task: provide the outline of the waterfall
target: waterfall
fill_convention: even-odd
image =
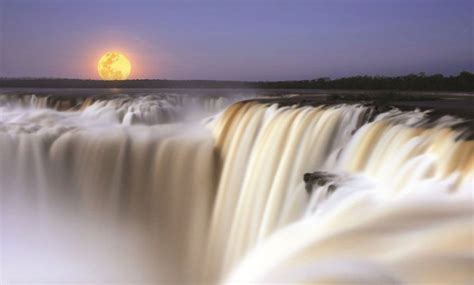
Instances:
[[[316,284],[337,284],[358,283],[391,284],[429,282],[467,283],[474,277],[470,271],[473,260],[472,187],[474,176],[474,141],[466,139],[462,129],[456,128],[464,120],[448,116],[432,119],[429,112],[390,110],[379,114],[372,106],[343,104],[330,106],[282,106],[252,100],[232,103],[242,98],[181,96],[173,94],[145,94],[141,96],[120,95],[109,97],[59,98],[54,96],[18,95],[0,95],[0,174],[2,269],[3,279],[10,282],[41,282],[153,284],[170,283],[254,283],[296,282]]]
[[[208,269],[217,269],[211,276],[220,275],[228,270],[253,244],[265,238],[276,229],[294,221],[299,216],[302,204],[306,198],[302,178],[304,173],[317,169],[331,168],[333,164],[330,158],[333,153],[339,151],[343,145],[350,137],[352,132],[359,127],[369,109],[358,106],[348,106],[332,109],[305,107],[301,108],[269,106],[254,104],[235,104],[223,113],[211,127],[214,131],[217,149],[221,155],[222,165],[221,173],[213,215],[209,240],[210,262]],[[224,267],[222,272],[217,268]]]
[[[316,284],[369,284],[468,283],[473,277],[471,268],[474,259],[471,250],[473,237],[472,211],[472,187],[474,179],[474,142],[456,139],[462,134],[450,128],[462,121],[451,117],[444,117],[427,126],[427,114],[422,112],[402,112],[395,110],[381,114],[372,121],[356,124],[358,118],[367,118],[367,108],[351,106],[320,108],[321,118],[314,117],[309,121],[321,128],[298,123],[295,116],[302,116],[309,110],[317,114],[318,108],[282,108],[258,106],[273,114],[262,117],[250,157],[237,156],[249,162],[242,184],[231,199],[240,201],[234,209],[230,200],[222,209],[226,214],[216,213],[220,217],[225,216],[233,222],[216,223],[222,242],[216,252],[226,252],[213,264],[223,264],[223,277],[233,270],[227,283],[252,284],[282,282],[296,282]],[[280,173],[298,175],[315,170],[319,171],[306,176],[306,192],[303,184],[286,177],[284,187],[280,186]],[[247,183],[254,173],[259,169],[255,184],[248,189]],[[226,156],[239,150],[222,147]],[[278,130],[272,137],[272,121],[277,124]],[[314,135],[313,140],[304,140],[305,134]],[[283,121],[292,125],[289,129],[277,116],[284,117]],[[295,163],[302,168],[293,165],[288,169],[286,163]],[[229,196],[219,188],[218,195]],[[225,162],[232,164],[237,163],[235,158]],[[267,191],[259,192],[261,184]],[[240,262],[241,255],[248,255]],[[262,158],[266,150],[269,156]],[[275,151],[271,147],[282,147]],[[330,159],[334,153],[337,159]],[[266,143],[259,139],[265,137]]]
[[[123,278],[128,282],[149,282],[154,279],[173,280],[177,275],[192,281],[193,273],[189,270],[197,263],[196,258],[201,255],[211,208],[212,195],[216,177],[213,141],[209,131],[200,125],[183,123],[127,126],[112,116],[104,116],[91,106],[81,112],[58,112],[44,109],[14,110],[2,114],[2,119],[9,120],[0,129],[0,174],[2,209],[2,244],[7,258],[3,264],[5,272],[13,274],[16,282],[28,282],[42,280],[85,282],[120,282]],[[165,268],[156,277],[156,268]],[[43,264],[46,257],[48,264]]]

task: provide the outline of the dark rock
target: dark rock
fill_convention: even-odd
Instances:
[[[332,184],[328,186],[328,188],[327,192],[331,194],[331,193],[335,192],[335,191],[337,188],[338,187],[334,184]]]
[[[333,174],[326,172],[320,171],[316,171],[318,172],[309,173],[305,173],[303,177],[303,179],[305,183],[305,188],[308,194],[310,194],[313,188],[314,183],[315,184],[319,186],[323,186],[328,182],[333,180],[337,178],[337,176]]]

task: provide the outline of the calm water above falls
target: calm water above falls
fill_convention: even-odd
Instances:
[[[281,106],[247,101],[237,102],[252,95],[224,96],[144,92],[133,96],[120,94],[97,97],[85,96],[68,103],[51,97],[24,95],[0,95],[1,282],[8,284],[43,284],[62,282],[73,284],[167,284],[171,283],[252,284],[283,282],[317,284],[467,284],[473,280],[472,265],[473,216],[474,142],[460,138],[460,130],[453,128],[461,119],[444,115],[432,123],[425,112],[392,110],[378,114],[370,106],[341,104],[330,106]]]

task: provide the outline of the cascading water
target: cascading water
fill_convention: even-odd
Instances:
[[[257,184],[246,190],[247,175],[244,184],[233,199],[244,201],[246,195],[254,195],[238,210],[227,205],[223,211],[230,212],[231,225],[240,225],[216,252],[226,252],[215,264],[224,264],[224,273],[235,269],[226,282],[260,284],[283,282],[310,284],[467,284],[473,280],[472,268],[473,256],[472,190],[474,178],[474,141],[455,140],[460,134],[450,128],[461,120],[445,116],[427,127],[426,114],[421,112],[402,112],[395,110],[381,114],[371,123],[364,122],[354,135],[350,134],[360,125],[348,122],[359,122],[369,110],[359,107],[345,107],[322,109],[323,115],[340,118],[340,125],[322,118],[309,120],[314,124],[320,124],[323,129],[314,129],[294,123],[290,125],[308,136],[321,137],[328,141],[311,141],[306,148],[303,137],[292,137],[296,133],[287,132],[277,116],[264,118],[271,120],[260,128],[260,135],[269,139],[262,147],[283,147],[275,151],[268,150],[271,155],[246,170],[252,172],[259,168],[258,182],[263,183],[268,179],[271,186],[260,192]],[[305,175],[307,194],[299,181],[279,189],[279,174],[289,172],[285,167],[289,160],[301,166],[313,164],[310,169],[321,171]],[[295,112],[302,117],[306,108],[290,109],[279,108],[280,114],[289,122]],[[255,247],[240,265],[229,261],[230,257],[247,252],[242,244]],[[270,136],[272,119],[278,122],[280,140],[293,143],[280,143],[279,139]],[[230,223],[217,223],[224,236]],[[280,225],[270,228],[264,223],[268,220],[279,221]],[[337,111],[350,113],[354,117],[337,115]],[[304,172],[312,170],[301,168],[296,174],[302,177]],[[327,155],[319,160],[318,150]],[[324,128],[332,130],[332,136],[325,133]],[[285,149],[297,148],[287,155]],[[265,228],[270,234],[268,238],[263,235]],[[249,211],[256,219],[245,216]],[[254,155],[261,155],[262,150],[257,150]],[[237,223],[244,218],[248,218],[247,222]],[[314,113],[318,108],[308,108]],[[271,233],[279,226],[281,230]],[[290,184],[291,178],[283,181]],[[290,171],[299,169],[292,166]]]
[[[109,98],[67,98],[0,95],[1,274],[0,281],[24,283],[68,282],[74,284],[94,283],[98,284],[237,283],[368,284],[469,283],[474,277],[471,271],[473,261],[472,185],[474,177],[474,141],[463,139],[461,131],[452,128],[462,120],[446,116],[430,122],[427,112],[391,110],[377,115],[373,107],[360,105],[312,106],[281,106],[250,101],[232,104],[228,98],[189,97],[176,95],[116,96]]]

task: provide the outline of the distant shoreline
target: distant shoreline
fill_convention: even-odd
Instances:
[[[114,81],[74,79],[12,78],[0,78],[0,88],[113,88],[130,88],[134,89],[138,88],[151,89],[291,89],[348,90],[381,90],[404,91],[434,91],[465,92],[474,91],[474,74],[470,72],[464,71],[456,76],[444,76],[440,74],[432,75],[428,76],[423,73],[396,77],[374,76],[358,76],[336,79],[322,78],[310,80],[284,81],[230,81],[208,80],[181,80],[147,79],[124,80]]]

